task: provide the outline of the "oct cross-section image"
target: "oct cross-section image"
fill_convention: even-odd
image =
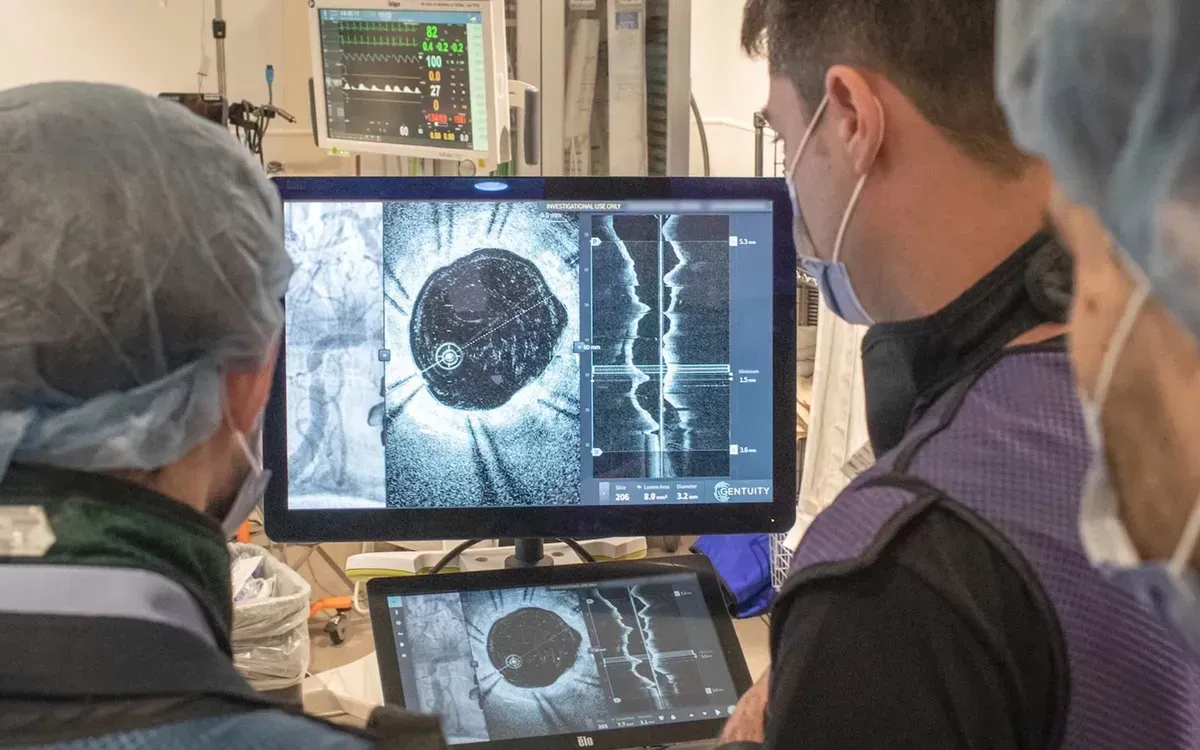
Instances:
[[[482,248],[431,273],[417,297],[408,328],[413,357],[433,397],[451,408],[483,411],[503,406],[520,390],[542,375],[555,356],[567,322],[567,311],[533,263],[510,251],[496,248]]]
[[[382,414],[388,506],[406,508],[565,505],[578,504],[580,439],[579,360],[572,348],[580,327],[578,220],[574,215],[547,213],[539,203],[385,203],[382,245],[384,324]]]
[[[578,591],[529,588],[462,592],[462,612],[471,646],[479,690],[479,703],[485,716],[492,741],[498,740],[580,732],[594,728],[594,721],[622,709],[605,687],[587,635],[588,629]]]

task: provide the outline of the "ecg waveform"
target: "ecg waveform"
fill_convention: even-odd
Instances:
[[[373,85],[369,86],[361,84],[355,85],[351,85],[347,83],[343,87],[348,90],[359,91],[383,93],[411,94],[418,95],[423,92],[417,87],[383,85],[383,87],[378,87]]]
[[[394,33],[405,32],[416,32],[420,29],[418,24],[405,22],[373,22],[341,21],[338,25],[339,31],[343,33],[348,31],[365,32],[390,32]]]
[[[423,57],[419,54],[407,55],[403,54],[375,53],[343,52],[344,59],[348,62],[386,62],[407,63],[414,64],[422,62]]]
[[[416,24],[384,22],[341,22],[338,27],[339,42],[343,46],[420,47],[422,41],[418,33],[420,28]]]

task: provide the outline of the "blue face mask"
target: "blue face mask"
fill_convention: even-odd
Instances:
[[[1200,497],[1196,503],[1170,561],[1144,561],[1136,549],[1121,518],[1119,495],[1108,471],[1101,415],[1114,371],[1148,296],[1149,288],[1144,282],[1132,295],[1105,352],[1098,374],[1095,395],[1080,394],[1086,427],[1093,452],[1082,495],[1080,529],[1085,553],[1109,580],[1134,595],[1179,644],[1200,659],[1200,577],[1188,564],[1200,533]]]
[[[803,219],[796,192],[794,176],[801,157],[821,117],[828,105],[829,100],[826,94],[816,110],[812,120],[786,170],[785,179],[793,207],[793,236],[802,269],[817,281],[822,299],[830,310],[839,317],[852,324],[869,325],[875,323],[861,303],[854,289],[846,265],[838,260],[849,222],[860,197],[867,178],[865,173],[857,184],[843,217],[830,261],[821,260],[816,255]],[[882,105],[877,101],[880,111],[881,121],[883,114]]]

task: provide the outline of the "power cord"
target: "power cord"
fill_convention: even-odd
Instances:
[[[706,129],[695,97],[691,94],[690,101],[690,108],[697,124],[700,139],[705,177],[711,176],[710,152],[706,133]]]
[[[429,570],[428,575],[438,574],[455,559],[468,549],[481,543],[483,539],[470,539],[457,545],[449,551]],[[576,541],[566,538],[554,538],[555,541],[565,544],[577,554],[584,563],[596,563],[595,558]]]
[[[274,65],[268,65],[264,71],[268,90],[268,104],[260,107],[246,100],[229,104],[229,123],[233,125],[238,138],[259,161],[265,167],[265,158],[263,152],[263,142],[273,119],[279,117],[290,123],[297,122],[296,118],[285,110],[273,105],[273,85],[275,78]]]

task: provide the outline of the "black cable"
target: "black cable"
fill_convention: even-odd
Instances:
[[[265,168],[265,160],[263,148],[263,143],[271,121],[270,117],[261,120],[261,125],[257,141],[257,151],[260,161],[260,165]],[[260,113],[260,118],[263,117]]]
[[[595,563],[597,562],[593,556],[577,542],[571,539],[565,538],[555,538],[555,541],[565,544],[569,547],[586,563]]]
[[[482,539],[470,539],[457,545],[449,551],[428,571],[427,575],[439,574],[448,564],[468,549],[482,542]],[[574,551],[584,563],[596,563],[595,558],[576,541],[566,538],[555,538],[555,540],[566,545]]]
[[[433,575],[438,573],[463,552],[471,547],[481,543],[483,539],[472,539],[463,542],[457,545],[443,556],[429,571],[427,575]]]
[[[704,169],[704,176],[711,176],[709,144],[707,140],[706,131],[698,105],[693,94],[690,98],[690,107],[696,121],[700,138]]]

